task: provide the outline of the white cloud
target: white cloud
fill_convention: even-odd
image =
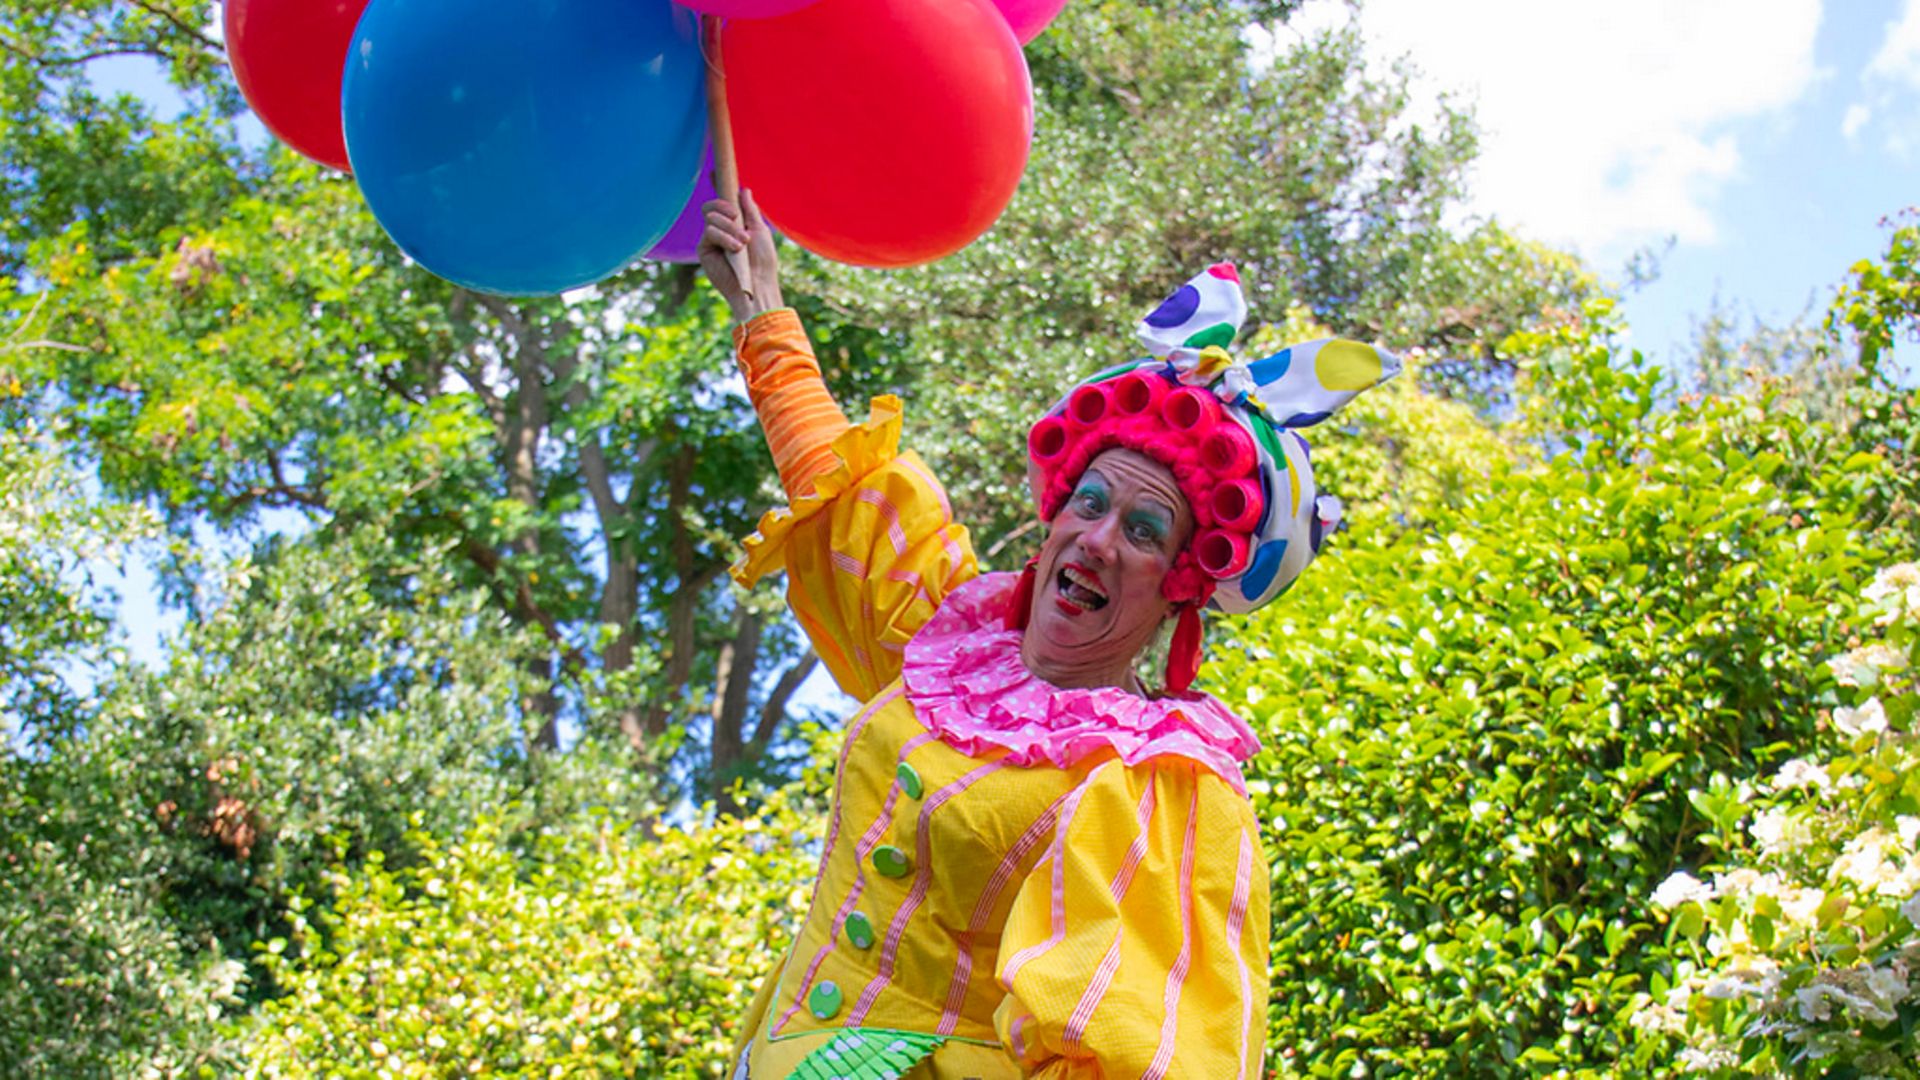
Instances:
[[[1866,98],[1879,113],[1886,151],[1902,161],[1912,157],[1914,139],[1920,136],[1920,122],[1916,121],[1911,98],[1920,88],[1920,0],[1906,0],[1900,15],[1886,24],[1885,36],[1874,56],[1862,71],[1860,79]]]
[[[1843,118],[1841,128],[1843,137],[1850,141],[1854,140],[1858,133],[1871,118],[1871,109],[1863,103],[1854,103],[1849,106]]]
[[[1498,216],[1540,239],[1570,245],[1600,260],[1670,235],[1687,242],[1710,243],[1717,236],[1713,205],[1720,188],[1739,173],[1742,156],[1730,123],[1777,114],[1798,101],[1817,79],[1812,46],[1821,15],[1821,0],[1614,0],[1548,4],[1532,0],[1368,0],[1359,19],[1371,56],[1383,61],[1405,55],[1422,74],[1428,91],[1448,92],[1473,107],[1482,132],[1482,151],[1473,182],[1474,210]],[[1312,0],[1293,26],[1337,23],[1341,0]]]
[[[1903,12],[1897,20],[1889,23],[1887,36],[1879,50],[1866,68],[1867,78],[1903,83],[1920,91],[1920,0],[1906,0]]]

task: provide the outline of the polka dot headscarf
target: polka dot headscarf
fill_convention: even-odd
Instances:
[[[1067,500],[1087,465],[1100,451],[1117,446],[1140,450],[1169,467],[1194,513],[1196,530],[1163,582],[1163,594],[1191,610],[1202,603],[1232,614],[1254,610],[1282,594],[1311,560],[1340,515],[1339,500],[1318,494],[1302,429],[1319,423],[1359,393],[1399,373],[1400,361],[1384,350],[1352,341],[1329,339],[1296,345],[1249,364],[1236,361],[1228,351],[1247,314],[1235,267],[1222,262],[1191,279],[1138,324],[1137,334],[1151,356],[1102,371],[1071,389],[1029,432],[1030,475],[1040,517],[1050,522]]]

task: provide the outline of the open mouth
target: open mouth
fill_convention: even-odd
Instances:
[[[1056,593],[1062,602],[1082,611],[1097,611],[1107,605],[1109,599],[1099,586],[1097,578],[1076,565],[1068,564],[1060,569],[1056,576]]]

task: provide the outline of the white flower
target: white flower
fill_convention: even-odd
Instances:
[[[1754,955],[1746,958],[1742,972],[1754,985],[1752,992],[1762,999],[1771,1000],[1776,997],[1784,980],[1779,963],[1764,955]]]
[[[1771,782],[1772,790],[1779,791],[1809,787],[1825,792],[1831,789],[1832,782],[1825,766],[1802,758],[1796,758],[1788,761],[1778,770]]]
[[[1780,898],[1782,914],[1790,924],[1810,927],[1815,924],[1817,911],[1825,903],[1826,895],[1823,890],[1816,888],[1796,888],[1784,893]]]
[[[1876,573],[1874,582],[1865,589],[1865,596],[1869,599],[1880,599],[1894,591],[1911,587],[1920,586],[1920,562],[1907,562],[1883,568]]]
[[[1863,596],[1873,603],[1887,603],[1887,609],[1875,621],[1880,625],[1887,625],[1902,617],[1920,621],[1920,563],[1910,562],[1884,568],[1877,572],[1874,580],[1864,591]]]
[[[1909,995],[1910,989],[1906,971],[1888,968],[1870,968],[1864,978],[1864,990],[1877,1002],[1890,1010],[1905,1000]]]
[[[1702,995],[1707,998],[1717,1000],[1726,1000],[1751,992],[1752,988],[1747,981],[1735,974],[1722,974],[1711,981],[1702,989]]]
[[[1750,868],[1742,867],[1730,871],[1716,874],[1711,888],[1715,895],[1723,897],[1743,898],[1758,887],[1763,879],[1760,873]]]
[[[1888,730],[1885,712],[1878,699],[1874,697],[1858,708],[1839,707],[1832,711],[1833,726],[1848,737],[1858,737],[1865,734],[1879,734]]]
[[[1897,1019],[1897,1013],[1879,1001],[1859,994],[1842,995],[1843,1002],[1850,1011],[1871,1022],[1879,1024],[1891,1023]]]
[[[1845,686],[1872,686],[1878,683],[1881,671],[1900,670],[1906,666],[1905,656],[1888,645],[1878,643],[1855,649],[1827,662],[1838,682]]]
[[[1858,972],[1845,971],[1841,972],[1821,972],[1812,982],[1795,993],[1796,1006],[1803,1019],[1813,1023],[1833,1018],[1833,1005],[1837,1003],[1846,1010],[1876,1023],[1886,1023],[1896,1018],[1892,1011],[1862,991],[1863,978]]]
[[[1900,912],[1913,927],[1920,928],[1920,892],[1916,892],[1911,898],[1901,904],[1899,908]]]
[[[1708,1072],[1731,1068],[1738,1064],[1738,1058],[1726,1048],[1716,1048],[1709,1050],[1703,1050],[1692,1047],[1686,1047],[1680,1051],[1677,1061],[1683,1070],[1689,1072]]]
[[[1875,826],[1863,832],[1847,843],[1841,855],[1832,865],[1830,873],[1835,878],[1848,879],[1870,890],[1889,892],[1903,885],[1903,876],[1899,867],[1887,859],[1889,845],[1894,839],[1893,835]]]
[[[1713,899],[1714,890],[1685,871],[1680,871],[1673,874],[1656,889],[1651,898],[1653,904],[1664,909],[1673,909],[1688,901],[1703,902]]]
[[[1638,1030],[1677,1034],[1684,1033],[1687,1019],[1683,1013],[1661,1004],[1650,1002],[1634,1013],[1630,1019],[1630,1024]]]
[[[1805,822],[1791,816],[1782,809],[1769,809],[1757,815],[1749,825],[1749,832],[1763,854],[1772,855],[1789,853],[1803,846],[1811,840],[1810,830]]]
[[[1828,987],[1816,984],[1803,987],[1794,993],[1796,1009],[1803,1020],[1811,1023],[1827,1020],[1831,1014],[1831,1004],[1828,998]]]

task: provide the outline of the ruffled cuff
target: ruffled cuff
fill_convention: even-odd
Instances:
[[[831,448],[836,465],[812,481],[811,492],[794,500],[789,506],[769,510],[759,521],[756,532],[744,540],[745,554],[731,569],[732,578],[743,587],[749,587],[771,573],[784,569],[787,543],[795,529],[824,510],[864,478],[898,458],[902,423],[902,402],[894,395],[884,395],[872,398],[868,420],[848,428],[833,440]],[[788,308],[758,315],[754,322],[784,313],[792,315]]]

